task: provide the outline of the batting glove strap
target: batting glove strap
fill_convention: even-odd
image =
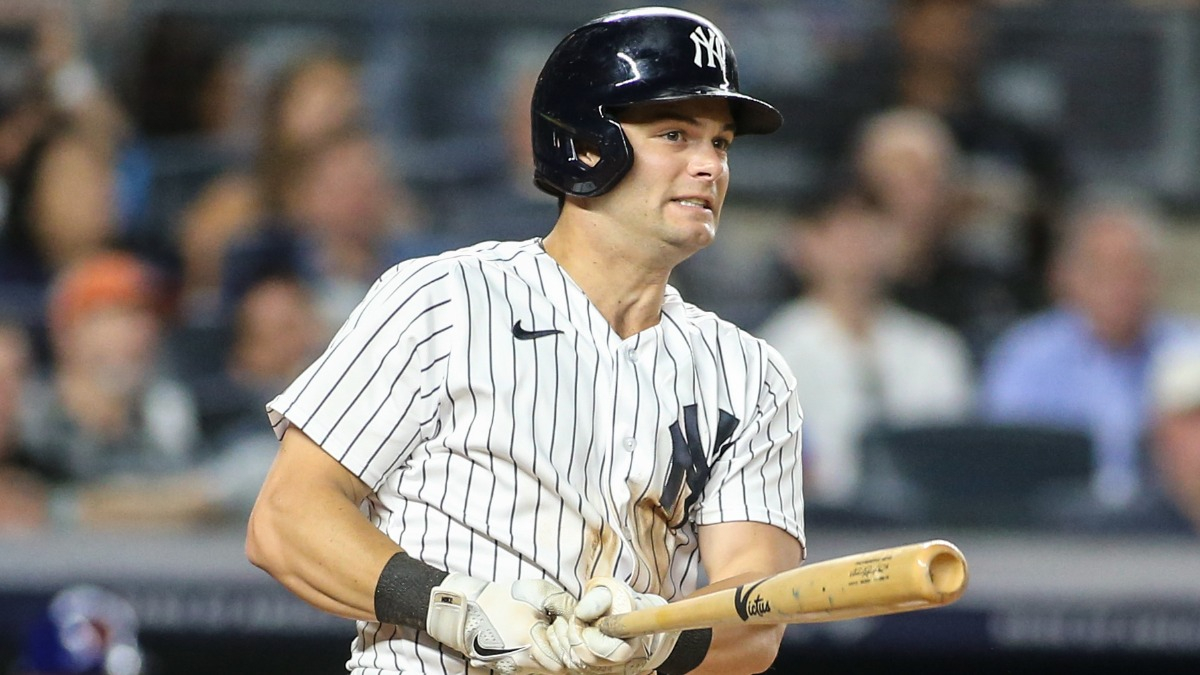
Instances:
[[[472,601],[481,595],[488,582],[463,575],[451,574],[444,579],[441,584],[431,589],[426,620],[426,630],[434,639],[463,653],[467,652],[466,641],[468,620],[474,613],[472,625],[476,632],[487,622],[476,604],[476,612],[470,611]],[[490,624],[486,627],[490,630]]]

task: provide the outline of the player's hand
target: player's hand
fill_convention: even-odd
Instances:
[[[591,579],[585,586],[583,594],[571,615],[558,618],[552,624],[550,638],[554,649],[562,655],[560,659],[572,672],[587,675],[633,675],[652,671],[664,662],[674,647],[680,633],[675,631],[623,639],[612,637],[603,633],[594,624],[600,617],[666,604],[666,600],[658,595],[638,593],[625,583],[613,577]]]
[[[575,605],[575,599],[561,587],[547,580],[520,580],[513,582],[489,582],[459,574],[450,574],[432,592],[426,621],[427,631],[432,637],[464,654],[472,666],[488,668],[506,675],[524,675],[538,673],[554,675],[568,672],[558,654],[551,646],[548,633],[550,624],[555,618],[570,615]]]

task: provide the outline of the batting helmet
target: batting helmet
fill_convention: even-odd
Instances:
[[[725,36],[709,19],[677,9],[651,7],[610,13],[577,28],[560,42],[545,63],[535,87],[531,107],[535,184],[552,195],[599,196],[613,187],[631,168],[633,156],[626,137],[613,113],[630,104],[712,97],[728,100],[738,134],[764,134],[774,132],[782,123],[782,115],[768,103],[740,93],[735,55]],[[583,148],[597,152],[600,160],[593,165],[579,159]]]

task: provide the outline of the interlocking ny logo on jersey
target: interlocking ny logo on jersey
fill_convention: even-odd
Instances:
[[[563,332],[557,329],[527,330],[521,326],[521,321],[517,321],[512,328],[512,332],[515,338],[519,340],[531,340],[556,334],[560,334]]]
[[[695,47],[694,64],[699,67],[719,67],[723,73],[726,68],[726,43],[715,30],[711,28],[706,29],[702,26],[697,26],[689,36]]]
[[[667,517],[669,527],[678,528],[686,522],[688,513],[702,494],[711,473],[707,454],[701,443],[697,405],[693,404],[683,407],[682,429],[678,420],[669,427],[672,441],[672,457],[663,488],[660,503]],[[719,409],[718,423],[713,437],[714,459],[728,446],[731,437],[740,422],[734,415]]]

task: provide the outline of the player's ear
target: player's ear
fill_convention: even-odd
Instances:
[[[601,158],[598,148],[589,144],[576,142],[576,149],[579,160],[591,167],[597,166]]]

